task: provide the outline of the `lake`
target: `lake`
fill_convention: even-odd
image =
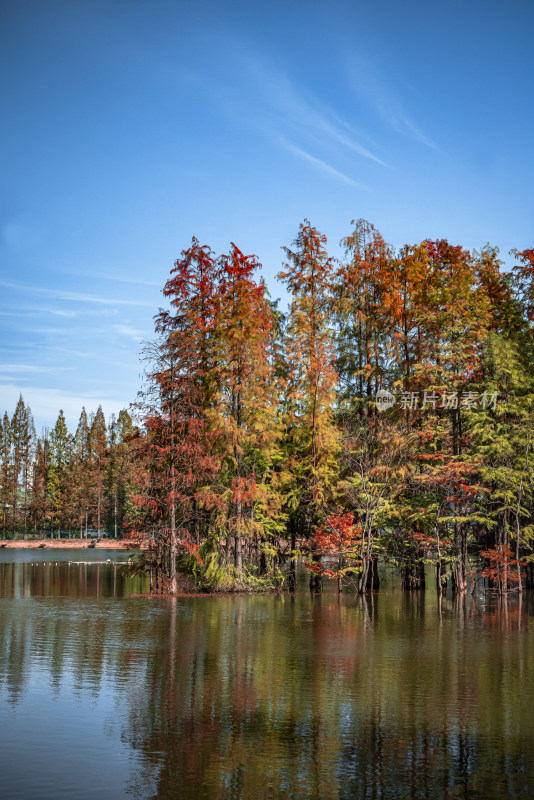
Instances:
[[[124,575],[125,551],[0,550],[0,797],[15,800],[196,798],[289,798],[327,800],[331,798],[466,798],[516,798],[534,796],[534,600],[529,593],[503,601],[493,597],[437,598],[434,590],[407,595],[389,579],[377,595],[338,597],[332,585],[322,597],[312,598],[304,588],[295,595],[160,599],[136,596],[149,590],[146,579]]]

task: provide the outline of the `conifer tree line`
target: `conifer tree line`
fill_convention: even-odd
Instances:
[[[342,243],[344,256],[336,259],[328,254],[326,237],[305,220],[291,246],[284,248],[284,263],[278,278],[291,298],[283,314],[263,283],[260,263],[233,244],[223,256],[195,239],[180,255],[162,292],[168,305],[156,315],[156,339],[145,346],[146,382],[135,406],[134,423],[127,410],[106,424],[101,408],[89,419],[83,409],[76,432],[69,434],[62,411],[51,433],[36,439],[31,413],[21,398],[11,419],[5,413],[0,433],[0,495],[3,535],[13,531],[78,530],[88,527],[139,537],[146,549],[142,567],[149,569],[154,591],[175,593],[185,572],[204,590],[296,588],[298,558],[307,562],[312,590],[318,590],[325,576],[361,592],[379,588],[377,561],[398,566],[405,589],[421,589],[432,574],[438,590],[466,591],[469,577],[503,592],[533,585],[534,250],[514,251],[514,268],[505,271],[497,249],[489,245],[473,252],[439,239],[392,249],[372,224],[359,219]]]
[[[127,507],[131,466],[128,442],[132,435],[132,422],[128,410],[122,410],[116,418],[113,414],[107,426],[101,405],[89,418],[83,407],[75,433],[69,433],[62,409],[52,430],[44,430],[42,436],[37,437],[32,413],[21,395],[12,418],[5,412],[0,423],[0,481],[1,529],[3,538],[31,534],[61,535],[67,533],[83,536],[86,528],[115,535],[122,535]]]
[[[534,369],[534,250],[514,252],[515,267],[506,272],[497,249],[489,245],[472,252],[441,239],[392,249],[372,224],[360,219],[342,243],[345,256],[336,260],[328,254],[326,238],[306,220],[291,247],[284,247],[285,263],[278,277],[291,297],[287,313],[282,314],[264,284],[256,257],[245,255],[234,245],[220,257],[195,239],[176,262],[163,291],[169,307],[156,316],[157,339],[146,348],[147,382],[137,408],[142,425],[131,441],[135,489],[131,499],[130,525],[152,543],[146,556],[156,590],[176,592],[179,572],[188,572],[204,589],[260,588],[282,582],[295,588],[297,556],[303,556],[309,568],[311,589],[318,589],[324,575],[337,580],[339,588],[352,583],[360,592],[378,588],[377,558],[399,566],[405,589],[423,588],[432,567],[439,592],[449,585],[458,592],[466,591],[469,574],[502,592],[532,583]],[[377,405],[378,391],[387,391],[387,407]]]

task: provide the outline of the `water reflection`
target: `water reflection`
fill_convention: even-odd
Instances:
[[[0,597],[17,599],[36,597],[113,597],[118,598],[133,592],[146,592],[148,588],[147,581],[142,577],[132,578],[127,575],[125,564],[94,560],[88,561],[76,560],[26,562],[20,563],[0,563]]]
[[[29,729],[40,713],[39,703],[23,720],[22,708],[37,696],[58,696],[57,710],[70,709],[56,721],[70,732],[70,742],[63,737],[61,754],[53,737],[40,743],[49,760],[68,759],[82,748],[77,785],[64,797],[205,798],[518,798],[533,792],[533,642],[528,619],[534,614],[533,598],[437,597],[433,594],[388,591],[367,597],[307,596],[194,598],[167,600],[132,597],[133,589],[145,591],[111,564],[86,564],[83,570],[64,564],[0,565],[0,697],[21,729],[17,742],[30,737]],[[31,785],[32,763],[14,760],[7,768],[7,783]],[[59,797],[65,782],[58,766],[54,793],[34,795],[42,800]],[[105,788],[90,789],[96,762],[106,776]],[[105,770],[110,750],[115,772]],[[79,714],[72,716],[72,697]]]

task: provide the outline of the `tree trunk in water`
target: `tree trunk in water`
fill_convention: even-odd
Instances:
[[[176,464],[175,441],[175,425],[174,384],[171,386],[170,409],[170,421],[171,429],[170,452],[170,492],[171,490],[170,527],[169,567],[168,571],[169,579],[169,593],[174,596],[177,592],[177,575],[176,571],[177,551],[176,508],[176,479],[175,468]],[[171,370],[173,370],[173,364],[171,360]],[[172,373],[174,383],[174,372]]]
[[[322,590],[322,584],[321,577],[318,573],[311,571],[310,576],[309,584],[310,592],[314,594],[320,594]],[[320,563],[320,558],[318,555],[314,554],[311,560],[316,563]]]
[[[362,560],[362,571],[359,578],[358,585],[358,593],[361,594],[367,589],[367,577],[369,568],[369,564],[368,560],[365,556]]]
[[[465,564],[460,556],[456,561],[453,568],[452,575],[452,582],[453,590],[461,593],[466,591],[466,583]]]
[[[378,572],[378,558],[373,558],[371,562],[372,566],[372,587],[371,587],[373,591],[378,591],[380,587],[380,582]]]
[[[532,562],[528,562],[526,566],[526,584],[525,588],[530,589],[534,587],[534,565]]]
[[[460,541],[458,543],[455,562],[451,573],[453,590],[462,593],[466,591],[467,587],[466,569],[467,557],[467,533],[464,525],[460,525]],[[459,536],[456,532],[456,538]]]
[[[177,544],[176,521],[176,512],[175,503],[173,497],[171,508],[171,534],[169,552],[169,593],[174,596],[177,592]]]
[[[243,558],[242,547],[242,538],[241,534],[242,530],[242,505],[241,500],[238,500],[236,504],[236,514],[237,534],[234,538],[235,549],[234,560],[235,567],[238,573],[242,573],[242,562]],[[240,457],[238,460],[238,466],[240,463]]]
[[[378,573],[378,562],[376,558],[364,557],[362,560],[362,572],[361,572],[358,584],[358,593],[362,593],[368,591],[378,591],[380,584]]]
[[[171,540],[169,550],[169,593],[173,595],[177,594],[177,571],[176,566],[177,552],[176,529],[171,534]]]
[[[517,567],[518,579],[517,583],[518,589],[519,594],[521,594],[523,590],[523,581],[522,577],[521,564],[518,564]]]
[[[425,567],[424,563],[408,564],[403,569],[403,579],[402,581],[403,589],[407,591],[426,589]]]
[[[260,575],[264,575],[267,570],[267,560],[265,552],[262,546],[259,555],[259,571]],[[263,537],[261,540],[261,546],[265,543]]]
[[[446,590],[446,576],[443,571],[441,559],[439,559],[436,564],[436,587],[438,594],[443,594]]]
[[[296,547],[296,538],[294,528],[292,525],[291,536],[291,558],[290,563],[288,585],[289,591],[293,592],[296,591],[297,586],[296,573],[296,558],[294,554]]]

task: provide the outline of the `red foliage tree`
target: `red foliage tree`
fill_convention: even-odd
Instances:
[[[180,546],[190,552],[197,552],[203,504],[197,502],[199,490],[212,482],[220,466],[209,443],[209,412],[213,405],[217,390],[214,374],[216,360],[212,338],[218,310],[217,290],[220,269],[209,247],[200,245],[194,238],[191,247],[182,252],[163,291],[173,308],[169,311],[161,310],[156,318],[156,330],[161,336],[145,353],[149,361],[148,385],[140,404],[146,435],[138,451],[140,493],[134,499],[137,508],[145,510],[137,518],[137,527],[142,529],[149,521],[151,528],[152,558],[159,571],[159,588],[175,594],[177,590],[176,559]]]
[[[361,525],[356,524],[354,516],[351,512],[344,513],[340,512],[327,517],[325,524],[316,529],[310,541],[310,548],[315,557],[313,563],[305,562],[307,567],[316,574],[330,578],[336,578],[338,582],[338,590],[341,591],[343,577],[349,572],[361,569],[361,554],[362,532]]]
[[[497,545],[497,547],[482,551],[481,554],[488,562],[487,566],[481,572],[482,577],[490,579],[495,585],[500,596],[510,590],[511,585],[519,583],[521,579],[519,568],[520,561],[515,558],[512,549],[507,545]]]

